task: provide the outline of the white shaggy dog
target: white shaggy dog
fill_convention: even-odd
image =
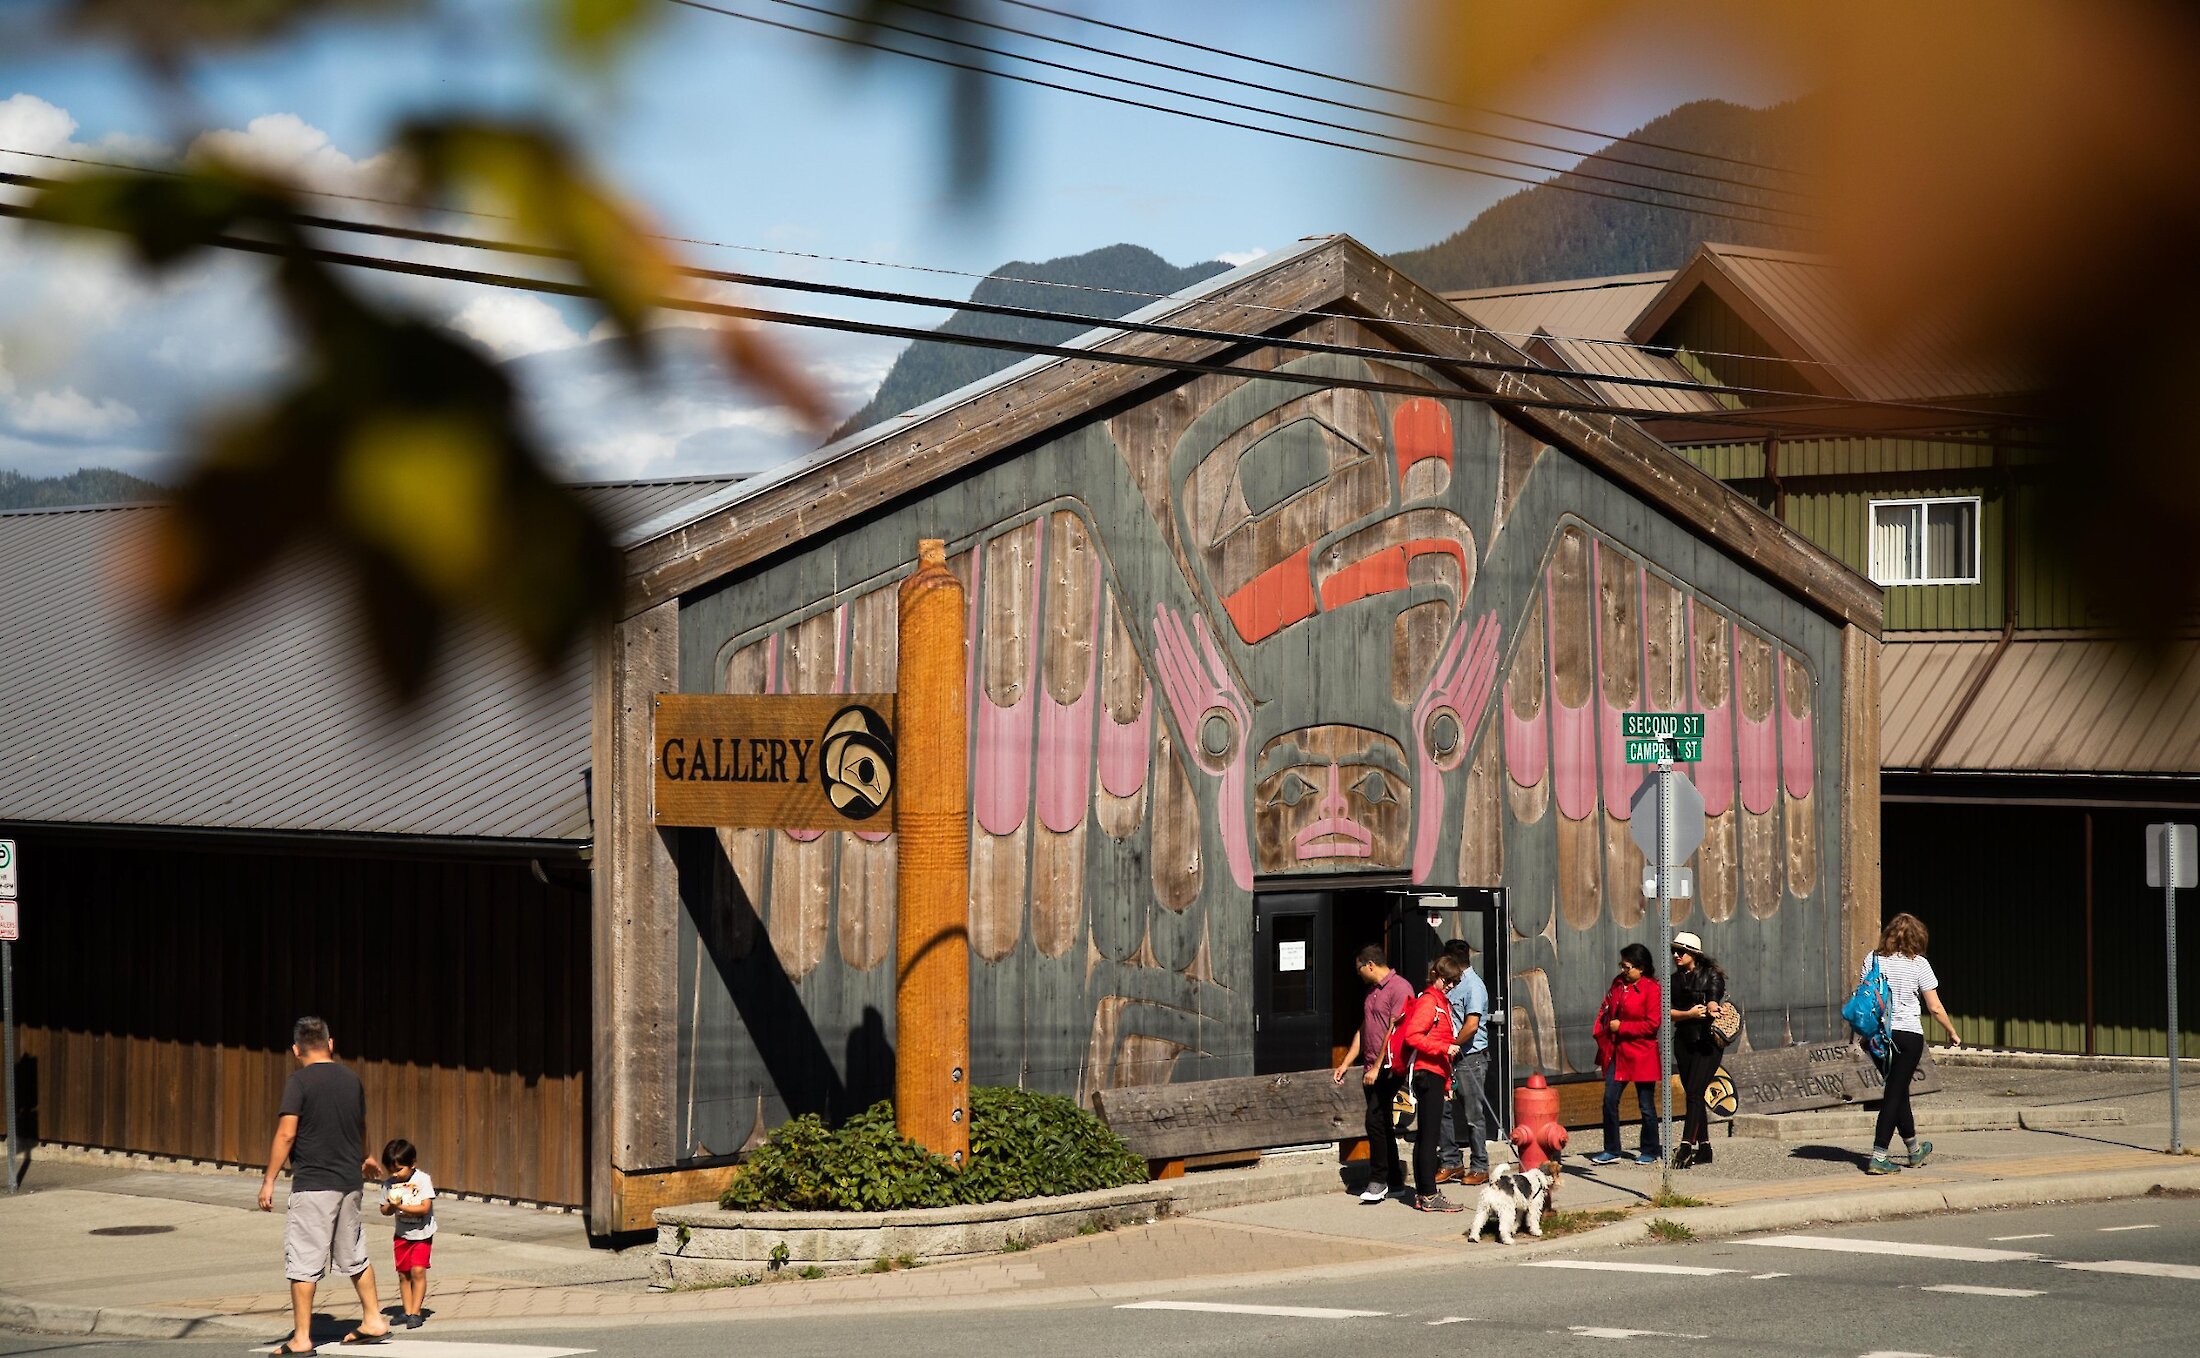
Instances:
[[[1481,1190],[1470,1226],[1466,1233],[1468,1239],[1478,1241],[1485,1223],[1494,1215],[1500,1243],[1512,1244],[1517,1218],[1524,1222],[1528,1235],[1541,1237],[1540,1218],[1547,1204],[1551,1182],[1550,1172],[1542,1168],[1523,1171],[1514,1166],[1508,1165],[1496,1169]]]

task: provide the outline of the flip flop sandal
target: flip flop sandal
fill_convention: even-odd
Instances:
[[[275,1349],[271,1351],[270,1358],[282,1358],[285,1354],[293,1358],[310,1358],[318,1352],[317,1347],[310,1347],[303,1349],[294,1349],[289,1346],[289,1341],[285,1340]]]
[[[345,1346],[361,1346],[378,1345],[389,1341],[392,1337],[392,1331],[388,1330],[374,1334],[366,1334],[355,1330],[345,1334],[339,1342]]]

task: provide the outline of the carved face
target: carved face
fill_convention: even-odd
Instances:
[[[1253,795],[1260,871],[1268,873],[1400,867],[1410,860],[1412,790],[1408,762],[1398,744],[1387,736],[1352,726],[1326,725],[1291,732],[1270,742],[1262,751],[1255,772]]]

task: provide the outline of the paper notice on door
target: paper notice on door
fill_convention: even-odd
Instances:
[[[1307,944],[1303,941],[1286,941],[1278,943],[1277,968],[1278,972],[1304,972],[1307,968]]]

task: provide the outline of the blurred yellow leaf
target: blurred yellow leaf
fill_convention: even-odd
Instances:
[[[545,8],[554,41],[564,50],[585,64],[600,65],[616,57],[624,47],[660,18],[665,8],[661,0],[557,0]]]
[[[495,559],[495,547],[503,522],[497,503],[498,468],[497,431],[465,416],[396,413],[369,418],[356,427],[339,457],[336,486],[341,511],[362,540],[379,545],[433,591],[454,599],[477,587]]]

